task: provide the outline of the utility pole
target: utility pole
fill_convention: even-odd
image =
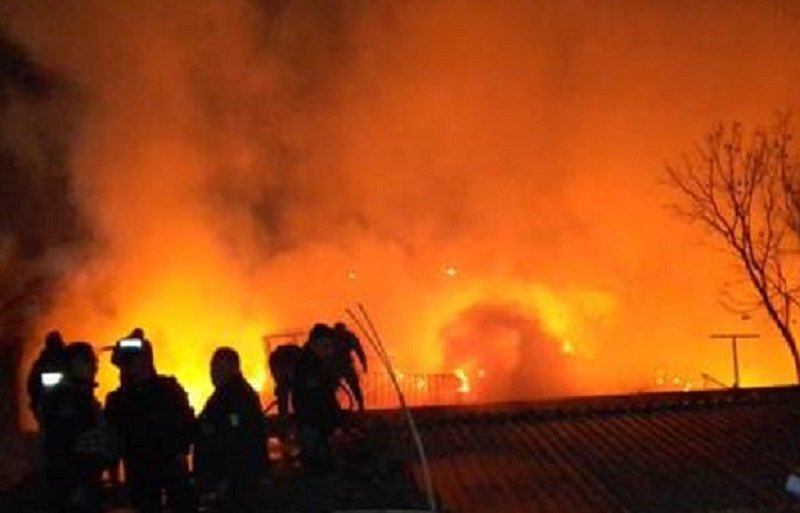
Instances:
[[[759,334],[745,333],[717,333],[709,335],[711,339],[727,339],[731,341],[734,375],[734,379],[733,388],[739,388],[740,378],[739,374],[738,351],[737,343],[738,339],[752,339],[759,338]]]

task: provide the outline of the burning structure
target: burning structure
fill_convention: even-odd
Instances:
[[[363,300],[374,313],[399,368],[406,372],[454,374],[465,391],[478,379],[487,400],[535,396],[638,391],[662,384],[679,389],[695,386],[702,373],[731,382],[728,349],[707,337],[720,328],[762,332],[759,342],[742,348],[742,384],[789,382],[793,376],[783,348],[758,316],[744,321],[718,304],[720,285],[736,286],[736,275],[723,256],[664,208],[666,191],[658,182],[667,158],[680,155],[716,118],[756,123],[777,108],[793,108],[800,66],[781,52],[798,44],[799,9],[784,2],[647,3],[601,9],[586,2],[442,2],[396,3],[301,1],[148,1],[124,8],[81,1],[32,2],[11,0],[0,6],[0,31],[30,63],[66,85],[42,98],[25,79],[2,90],[3,187],[24,176],[28,182],[5,199],[28,202],[57,187],[59,201],[44,205],[27,223],[3,225],[3,261],[17,276],[35,261],[53,276],[46,306],[38,313],[21,366],[29,365],[42,335],[53,327],[103,346],[138,325],[150,332],[160,369],[178,375],[198,404],[211,391],[206,364],[216,345],[233,345],[240,351],[249,380],[268,388],[260,337],[279,328],[341,318],[344,306]],[[25,236],[47,218],[56,229],[45,234],[36,253],[25,253]],[[105,365],[100,383],[105,391],[116,381]],[[6,200],[6,217],[17,204]],[[2,76],[17,76],[5,65]]]

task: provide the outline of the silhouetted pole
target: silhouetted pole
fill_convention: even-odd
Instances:
[[[728,339],[731,341],[734,373],[734,379],[733,388],[739,388],[740,377],[739,376],[738,349],[737,345],[738,339],[752,339],[759,338],[759,334],[737,333],[718,333],[709,335],[711,339]]]
[[[421,468],[429,507],[431,512],[438,512],[428,460],[416,423],[407,405],[406,401],[390,359],[383,343],[363,304],[359,303],[358,310],[365,321],[363,324],[358,316],[350,309],[346,309],[346,313],[350,316],[373,347],[388,373],[400,402],[401,408],[405,415],[420,458]]]

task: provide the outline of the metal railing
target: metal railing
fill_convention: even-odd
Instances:
[[[460,380],[452,373],[411,373],[397,372],[397,382],[409,406],[443,405],[464,404],[468,396],[459,390],[461,384]],[[373,371],[360,376],[366,404],[368,408],[396,408],[398,404],[397,393],[389,375],[385,371],[377,372]]]

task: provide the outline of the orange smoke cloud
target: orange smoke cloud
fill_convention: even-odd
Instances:
[[[800,40],[798,11],[778,1],[769,9],[747,3],[654,3],[602,8],[581,2],[463,2],[375,3],[282,2],[261,6],[247,1],[158,1],[120,7],[77,2],[8,2],[0,10],[4,29],[28,48],[36,59],[76,84],[84,104],[72,148],[70,194],[91,226],[92,241],[76,249],[48,313],[39,320],[39,332],[59,326],[67,336],[105,344],[141,325],[153,338],[160,370],[178,375],[199,405],[210,389],[206,366],[214,346],[227,343],[240,349],[249,379],[265,383],[262,333],[342,318],[345,307],[361,300],[369,306],[400,368],[427,372],[460,370],[484,373],[493,399],[552,393],[594,393],[646,389],[661,369],[694,379],[704,371],[727,381],[730,373],[727,348],[706,338],[711,331],[744,326],[765,334],[757,347],[743,348],[743,378],[750,384],[791,380],[791,367],[778,338],[761,318],[742,322],[717,302],[720,285],[736,276],[727,259],[664,208],[667,192],[657,184],[667,158],[677,158],[716,119],[760,120],[775,108],[792,108],[800,66],[769,49],[794,48]],[[105,389],[115,384],[110,372],[102,376]]]

